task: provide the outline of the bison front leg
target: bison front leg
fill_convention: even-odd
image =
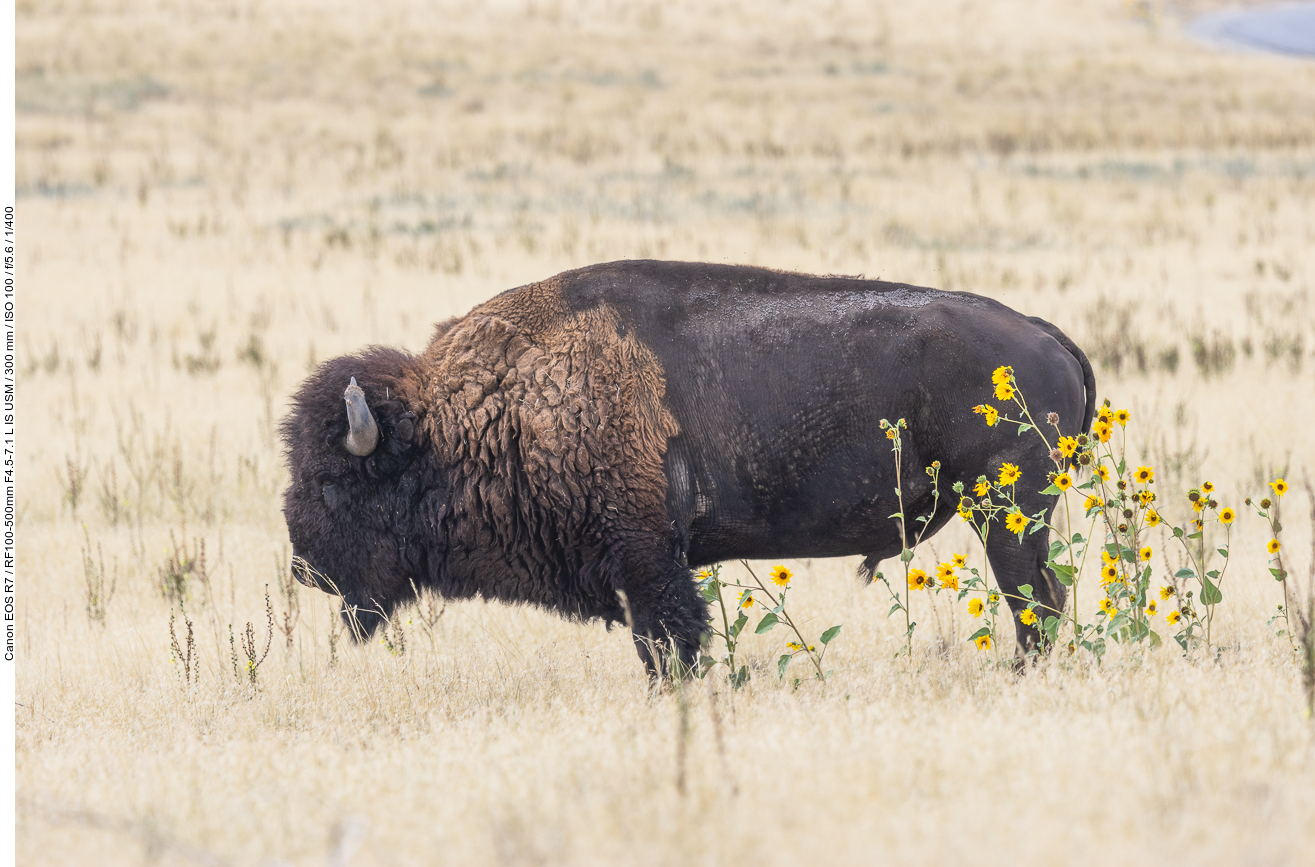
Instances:
[[[670,541],[661,535],[628,536],[613,544],[607,563],[614,587],[633,633],[636,648],[652,678],[688,673],[696,666],[702,636],[707,629],[708,618],[707,607],[688,569],[672,559]]]

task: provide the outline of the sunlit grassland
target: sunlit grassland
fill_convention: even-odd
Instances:
[[[1282,593],[1267,571],[1267,527],[1242,505],[1278,473],[1295,485],[1283,502],[1288,569],[1304,579],[1312,548],[1304,480],[1315,442],[1315,65],[1208,50],[1182,40],[1171,17],[1144,18],[1122,3],[847,5],[511,3],[474,12],[428,4],[164,4],[19,4],[17,127],[21,295],[18,788],[20,863],[268,863],[450,863],[875,863],[1308,862],[1315,851],[1315,754],[1289,646],[1265,625]],[[699,259],[868,276],[985,294],[1063,327],[1093,358],[1102,395],[1133,411],[1128,447],[1156,467],[1164,513],[1184,522],[1186,489],[1208,478],[1241,517],[1217,629],[1219,661],[1114,649],[1102,664],[1053,658],[1021,678],[963,640],[975,629],[965,609],[914,597],[915,654],[893,660],[904,639],[883,594],[853,577],[857,561],[793,561],[792,612],[817,630],[841,622],[826,683],[777,684],[778,631],[744,642],[754,678],[735,694],[721,677],[652,697],[627,635],[525,609],[474,602],[405,610],[386,644],[350,647],[322,593],[280,589],[289,549],[278,503],[286,478],[274,432],[289,393],[317,361],[376,342],[420,349],[433,325],[504,289],[591,262],[627,257]],[[957,522],[920,551],[916,566],[979,550]],[[252,684],[239,640],[248,622],[264,659]],[[182,648],[193,623],[193,668],[172,657],[169,616]],[[181,610],[163,589],[185,587]]]

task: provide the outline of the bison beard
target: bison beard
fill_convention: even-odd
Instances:
[[[284,505],[299,580],[341,596],[354,636],[364,639],[398,607],[426,586],[451,599],[474,596],[540,605],[572,617],[631,622],[640,654],[653,674],[663,671],[666,647],[692,665],[708,618],[690,568],[730,559],[864,555],[864,575],[905,547],[894,521],[894,457],[877,425],[881,418],[909,420],[903,451],[906,509],[917,515],[932,511],[931,486],[921,468],[939,459],[943,490],[1010,462],[1023,469],[1018,502],[1026,514],[1054,510],[1055,499],[1039,494],[1051,464],[1039,440],[984,425],[973,413],[996,366],[1011,365],[1034,413],[1058,412],[1064,434],[1088,431],[1095,407],[1094,375],[1084,354],[1055,327],[978,296],[852,278],[808,276],[747,267],[630,260],[593,266],[503,293],[459,319],[442,324],[420,356],[382,347],[327,361],[300,387],[282,430],[292,479]],[[1048,533],[989,535],[986,555],[1014,610],[1020,653],[1037,644],[1037,629],[1018,621],[1017,587],[1029,583],[1043,606],[1060,611],[1065,590],[1045,567]],[[942,504],[927,527],[934,534],[954,513]]]

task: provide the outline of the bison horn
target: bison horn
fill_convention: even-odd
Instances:
[[[378,427],[371,413],[363,391],[352,377],[349,385],[344,392],[344,396],[349,424],[349,431],[344,444],[348,451],[355,456],[366,457],[373,453],[377,445],[379,437]]]

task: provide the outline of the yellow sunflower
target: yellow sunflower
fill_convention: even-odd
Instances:
[[[1166,622],[1171,625],[1176,624],[1181,620],[1181,613],[1177,610],[1173,610],[1166,615]]]
[[[1021,472],[1018,466],[1010,463],[1003,463],[999,471],[999,484],[1002,486],[1009,486],[1015,484],[1021,476]]]
[[[1137,470],[1134,476],[1135,481],[1140,484],[1149,484],[1154,482],[1154,468],[1141,465]]]
[[[978,637],[974,642],[978,650],[989,650],[992,645],[991,637],[989,634]]]
[[[1139,550],[1139,559],[1143,562],[1151,560],[1153,555],[1153,551],[1151,546],[1145,546]]]
[[[1126,409],[1121,409],[1113,413],[1113,419],[1121,426],[1126,426],[1126,425],[1130,419],[1130,411]]]
[[[1078,445],[1076,438],[1068,436],[1064,436],[1059,438],[1056,446],[1064,457],[1070,457],[1076,452]]]
[[[751,608],[753,604],[753,598],[751,589],[742,592],[740,596],[739,607],[743,609]]]
[[[1106,586],[1118,579],[1119,575],[1117,564],[1109,563],[1101,568],[1101,582],[1102,586]]]
[[[1201,491],[1208,494],[1213,492],[1215,488],[1211,482],[1205,480],[1200,487]]]
[[[1062,491],[1066,491],[1072,486],[1073,482],[1071,476],[1067,473],[1060,473],[1055,478],[1053,484]]]
[[[1092,433],[1100,442],[1105,443],[1109,441],[1112,433],[1112,425],[1107,421],[1102,419],[1093,425]]]
[[[910,590],[920,590],[925,589],[928,585],[928,576],[923,570],[915,568],[908,573],[908,585]]]
[[[1099,606],[1098,613],[1102,613],[1111,617],[1118,611],[1117,606],[1115,602],[1107,597],[1101,600]]]
[[[1271,488],[1272,488],[1276,495],[1282,497],[1287,491],[1289,487],[1285,480],[1281,478],[1279,478],[1269,484]]]
[[[993,385],[1007,384],[1011,381],[1013,374],[1012,366],[1001,366],[994,370],[991,377]]]
[[[1176,590],[1171,586],[1162,586],[1159,592],[1160,600],[1167,600],[1175,594]]]
[[[1219,519],[1222,524],[1227,525],[1231,524],[1236,519],[1236,513],[1230,508],[1226,507],[1219,512]]]
[[[1161,523],[1161,519],[1156,510],[1152,509],[1148,509],[1145,520],[1147,527],[1153,527],[1157,526]]]
[[[1101,557],[1102,563],[1106,565],[1116,563],[1118,558],[1105,549],[1101,549]]]
[[[1113,416],[1113,412],[1108,403],[1105,403],[1097,409],[1097,419],[1109,422]]]
[[[1015,392],[1013,386],[1008,383],[996,384],[994,393],[997,400],[1006,401],[1013,399]]]
[[[990,489],[990,484],[985,478],[981,478],[975,485],[973,489],[974,495],[980,498],[986,496]]]
[[[1147,617],[1155,617],[1157,610],[1157,603],[1152,599],[1148,604],[1145,610]]]
[[[1281,548],[1281,543],[1275,538],[1270,540],[1267,546],[1267,550],[1271,555],[1278,554]]]
[[[1156,499],[1156,494],[1149,490],[1144,490],[1138,493],[1138,496],[1141,506],[1148,506]]]
[[[957,511],[960,517],[966,521],[970,521],[972,517],[972,501],[966,497],[962,497],[959,503]]]
[[[1028,518],[1018,512],[1013,512],[1006,516],[1005,523],[1007,529],[1021,537],[1029,522]]]
[[[1104,503],[1100,498],[1094,495],[1088,496],[1084,504],[1084,511],[1089,511],[1093,509],[1102,507]]]
[[[769,577],[772,583],[782,587],[788,586],[793,574],[783,565],[777,565],[771,572]]]
[[[1031,625],[1037,622],[1038,618],[1035,612],[1030,607],[1021,612],[1019,616],[1019,621],[1025,625]]]
[[[1109,470],[1104,464],[1098,464],[1093,470],[1093,475],[1103,482],[1108,482],[1109,478]]]
[[[966,567],[966,556],[956,553],[952,557],[952,561],[954,568],[959,569]]]
[[[968,610],[971,616],[975,618],[982,616],[984,609],[984,604],[981,598],[971,598],[968,604]]]

